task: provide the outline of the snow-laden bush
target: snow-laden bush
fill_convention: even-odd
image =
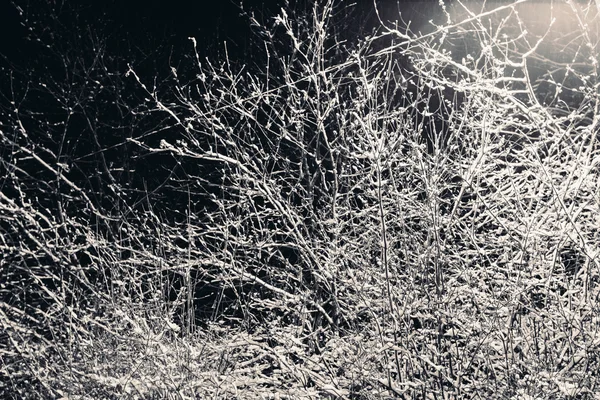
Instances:
[[[266,23],[248,16],[261,41],[245,65],[231,58],[203,59],[190,37],[190,56],[172,67],[160,85],[132,65],[108,86],[110,95],[127,93],[121,125],[129,127],[128,134],[101,146],[103,96],[97,108],[68,108],[69,92],[48,89],[45,94],[63,93],[65,118],[51,123],[49,115],[5,107],[2,135],[4,180],[1,201],[3,300],[1,311],[3,374],[9,378],[6,390],[27,394],[26,386],[47,396],[83,394],[197,398],[268,397],[401,398],[568,398],[597,392],[598,345],[598,177],[597,7],[565,2],[549,11],[536,3],[440,5],[440,19],[418,34],[380,14],[380,27],[369,36],[345,41],[341,2],[330,1],[303,8],[287,8]],[[55,136],[44,138],[39,132],[59,133],[73,115],[88,117],[96,111],[86,130],[98,148],[93,161],[99,177],[82,176],[85,155],[66,157]],[[545,20],[535,23],[525,17],[533,12]],[[110,159],[99,155],[119,149]]]

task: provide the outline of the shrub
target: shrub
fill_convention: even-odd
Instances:
[[[24,85],[9,94],[24,106],[5,102],[2,139],[4,179],[1,202],[3,298],[0,317],[3,329],[2,372],[7,378],[7,394],[47,396],[213,397],[448,398],[572,398],[595,393],[598,345],[596,311],[598,290],[597,231],[597,43],[594,6],[563,2],[553,23],[535,25],[523,16],[547,10],[527,2],[441,5],[438,19],[419,33],[380,18],[378,30],[352,41],[344,37],[346,7],[341,1],[289,6],[270,20],[246,15],[260,42],[245,65],[225,53],[221,59],[202,58],[192,37],[189,53],[157,82],[152,75],[96,51],[91,65],[82,58],[63,57],[68,80],[56,76],[34,88],[56,108],[39,110]],[[86,140],[95,150],[89,154],[76,144]],[[78,139],[70,129],[84,132]]]

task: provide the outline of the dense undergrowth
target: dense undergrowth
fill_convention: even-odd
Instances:
[[[63,56],[64,73],[5,92],[1,122],[0,283],[0,392],[8,398],[487,398],[560,399],[597,398],[600,355],[598,236],[600,150],[597,139],[599,115],[597,6],[557,3],[551,16],[536,24],[524,17],[542,6],[530,3],[440,6],[441,21],[419,34],[382,20],[379,29],[354,43],[344,42],[336,16],[343,2],[329,1],[305,8],[283,10],[276,18],[264,22],[248,17],[263,42],[246,66],[228,58],[202,59],[192,38],[187,56],[164,72],[160,81],[99,51],[86,57]]]

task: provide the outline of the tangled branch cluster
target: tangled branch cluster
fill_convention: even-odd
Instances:
[[[533,25],[521,16],[535,7],[525,1],[475,10],[460,4],[441,8],[444,22],[418,34],[383,21],[376,32],[352,44],[344,42],[335,21],[341,5],[331,0],[302,12],[284,9],[269,25],[249,19],[265,41],[246,68],[225,55],[222,61],[201,58],[193,38],[191,55],[159,82],[130,66],[117,75],[115,61],[97,51],[92,60],[63,58],[66,79],[23,86],[5,94],[0,135],[2,149],[0,206],[1,296],[0,366],[6,393],[46,397],[74,395],[199,398],[267,397],[398,398],[571,398],[598,392],[599,334],[598,194],[600,151],[596,138],[599,120],[597,8],[566,1],[548,25]],[[55,113],[32,106],[30,97],[52,98]],[[578,27],[565,33],[560,24]]]

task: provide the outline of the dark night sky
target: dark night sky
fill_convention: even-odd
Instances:
[[[235,47],[244,48],[250,35],[247,20],[240,16],[239,0],[113,0],[91,1],[67,0],[14,0],[22,8],[24,17],[20,17],[11,2],[5,0],[0,2],[0,53],[11,57],[33,51],[24,42],[27,32],[23,25],[23,19],[29,16],[29,21],[48,17],[51,6],[58,11],[59,19],[64,28],[71,29],[70,25],[81,31],[88,26],[96,30],[101,29],[103,34],[112,35],[112,40],[119,41],[127,40],[131,44],[152,46],[153,41],[171,44],[185,42],[187,37],[195,36],[203,47],[222,46],[222,41],[227,40]],[[352,18],[356,20],[355,26],[367,27],[368,31],[376,23],[372,0],[360,0],[351,2],[357,4],[352,12]],[[243,0],[244,8],[255,12],[257,16],[273,16],[284,4],[286,0]],[[429,19],[428,10],[436,8],[437,1],[413,2],[400,1],[404,10],[412,10],[411,16],[421,19]],[[395,0],[376,0],[380,10],[392,10],[390,14],[397,13]],[[79,23],[74,23],[74,19],[79,19]],[[48,25],[48,20],[40,23]]]
[[[113,41],[126,40],[135,45],[139,44],[143,46],[144,42],[161,41],[167,43],[180,42],[193,35],[205,46],[215,45],[227,39],[235,43],[242,42],[249,36],[248,24],[240,14],[239,2],[227,0],[150,0],[146,1],[118,0],[106,0],[95,2],[68,0],[60,0],[50,1],[42,0],[24,1],[18,0],[14,2],[24,10],[23,17],[9,1],[0,1],[0,53],[12,58],[18,55],[25,56],[34,51],[27,44],[25,39],[28,33],[22,24],[43,19],[37,29],[49,28],[52,21],[47,20],[51,7],[58,12],[58,20],[66,30],[74,28],[82,31],[88,27],[96,31],[100,30],[104,36],[112,36]],[[245,8],[265,15],[275,13],[283,5],[283,0],[244,0]]]

